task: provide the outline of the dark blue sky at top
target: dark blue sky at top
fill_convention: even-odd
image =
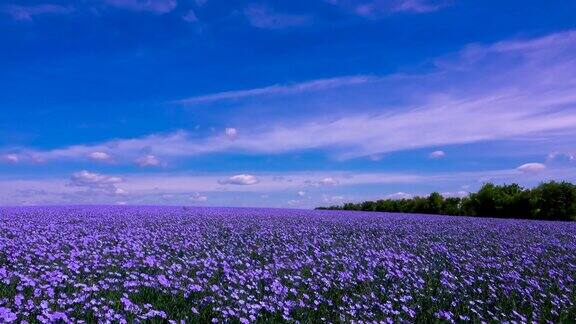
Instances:
[[[97,145],[111,140],[137,138],[185,130],[190,140],[210,138],[227,127],[236,127],[241,135],[244,129],[258,130],[312,120],[348,117],[360,112],[378,113],[377,104],[387,104],[390,111],[406,103],[407,96],[386,94],[386,88],[355,86],[326,94],[306,93],[279,99],[270,97],[226,100],[191,106],[177,104],[177,100],[231,91],[263,88],[275,85],[296,85],[308,81],[351,76],[425,75],[437,70],[437,60],[454,54],[474,44],[484,46],[511,39],[536,39],[550,34],[567,32],[575,27],[576,1],[449,1],[427,12],[383,10],[370,15],[359,15],[353,8],[368,1],[341,1],[342,6],[326,1],[281,1],[269,2],[208,0],[203,2],[181,0],[168,12],[156,12],[104,1],[42,1],[0,1],[0,149],[7,154],[23,154],[28,151],[44,152],[76,145]],[[172,174],[191,172],[226,174],[269,172],[392,171],[466,171],[509,169],[543,155],[540,151],[508,156],[475,154],[492,145],[479,143],[425,146],[396,150],[385,157],[342,159],[334,156],[340,144],[290,150],[272,154],[234,148],[174,160],[153,172]],[[81,169],[110,174],[143,174],[151,171],[123,163],[94,165],[89,161],[66,160],[56,163],[29,164],[18,161],[17,165],[0,165],[0,175],[17,174],[23,177],[58,175],[65,178]],[[293,23],[261,26],[251,21],[246,12],[252,6],[265,9],[268,14],[300,18]],[[12,8],[33,8],[47,4],[68,8],[68,12],[33,14],[30,19],[17,19]],[[431,161],[426,157],[429,151],[443,150],[447,158]],[[402,92],[409,93],[420,86],[417,80]],[[192,11],[198,18],[190,22],[182,18]],[[349,102],[365,103],[371,108],[357,108]],[[457,92],[458,79],[446,87]],[[387,1],[374,1],[376,7]]]
[[[0,105],[10,110],[1,115],[1,127],[6,134],[15,133],[4,145],[19,141],[44,147],[54,147],[79,141],[96,141],[108,138],[107,129],[118,128],[120,137],[141,135],[151,132],[184,127],[189,122],[204,118],[217,125],[219,119],[210,112],[192,112],[166,108],[163,101],[232,89],[254,88],[273,84],[352,74],[386,74],[398,71],[426,68],[428,58],[459,49],[466,44],[474,42],[487,43],[517,35],[532,36],[574,27],[576,4],[572,1],[463,1],[433,14],[400,13],[381,19],[365,19],[353,16],[326,3],[308,5],[311,1],[287,1],[274,6],[280,10],[297,14],[317,14],[308,26],[283,30],[262,30],[251,27],[238,12],[245,1],[209,1],[196,13],[202,24],[183,22],[178,16],[197,5],[184,2],[174,11],[164,15],[128,12],[122,9],[104,8],[99,15],[84,7],[76,14],[66,17],[47,15],[34,18],[34,22],[11,21],[5,17],[0,21],[0,41],[3,45],[0,54],[0,88],[4,89],[0,98]],[[61,127],[74,128],[74,134],[61,134]]]

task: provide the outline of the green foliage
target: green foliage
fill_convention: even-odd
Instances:
[[[462,198],[452,197],[444,197],[435,191],[426,197],[415,197],[408,199],[383,199],[375,201],[365,201],[361,203],[347,203],[342,206],[321,207],[317,209],[374,211],[385,212],[418,213],[429,214],[458,215],[506,218],[538,219],[547,220],[561,220],[565,221],[576,220],[576,185],[566,182],[559,182],[551,181],[543,183],[532,189],[526,189],[516,184],[497,185],[490,183],[484,184],[479,191]]]
[[[532,190],[532,194],[530,198],[530,202],[533,212],[534,218],[545,219],[574,220],[576,213],[576,185],[566,182],[559,183],[552,181],[540,185]]]

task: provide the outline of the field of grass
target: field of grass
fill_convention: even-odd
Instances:
[[[158,207],[102,207],[0,208],[0,322],[108,321],[129,322],[135,321],[248,322],[280,321],[300,322],[370,320],[419,322],[442,321],[535,321],[572,322],[576,317],[576,223],[529,221],[499,219],[338,211],[319,211],[259,209]]]

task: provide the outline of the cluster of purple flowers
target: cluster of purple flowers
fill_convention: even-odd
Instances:
[[[108,321],[127,322],[151,320],[227,322],[231,320],[246,323],[261,320],[288,321],[430,321],[562,321],[576,318],[576,223],[483,219],[460,217],[329,211],[262,209],[156,207],[64,207],[42,208],[0,208],[0,322],[27,321],[54,322]]]

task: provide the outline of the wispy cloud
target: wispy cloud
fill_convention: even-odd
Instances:
[[[95,161],[108,161],[112,159],[112,158],[108,153],[104,152],[92,152],[88,154],[88,158]]]
[[[153,167],[162,166],[163,164],[155,155],[149,154],[144,156],[143,156],[136,159],[136,163],[141,167]]]
[[[423,0],[400,0],[392,9],[393,11],[400,12],[404,11],[408,12],[423,13],[431,12],[439,10],[449,5],[450,5],[451,1],[447,1],[445,0],[441,1]]]
[[[24,6],[22,5],[0,5],[0,11],[11,16],[15,20],[31,21],[36,16],[51,14],[67,14],[73,12],[75,8],[70,7],[52,4],[39,4],[37,5]]]
[[[177,0],[105,0],[105,4],[106,3],[111,6],[123,9],[135,11],[150,12],[158,14],[162,14],[170,12],[176,8],[177,4]]]
[[[181,18],[185,21],[191,23],[198,22],[199,20],[194,10],[190,10]]]
[[[286,14],[277,12],[268,6],[263,5],[251,4],[244,10],[244,14],[251,25],[257,28],[268,29],[282,29],[290,27],[300,26],[306,24],[310,21],[310,17],[303,15]]]
[[[344,9],[357,15],[369,18],[377,18],[400,12],[419,13],[427,13],[436,11],[448,6],[453,2],[449,0],[365,0],[361,1],[353,0],[325,0]]]
[[[550,161],[563,161],[561,160],[570,161],[576,161],[576,157],[573,153],[569,152],[567,152],[553,151],[547,155],[547,160]]]
[[[260,96],[287,95],[297,94],[307,92],[324,90],[346,86],[357,85],[376,81],[380,79],[372,76],[347,76],[341,77],[315,80],[300,83],[283,85],[274,85],[260,88],[232,91],[226,91],[212,94],[204,95],[178,100],[177,103],[187,105],[191,105],[216,102],[227,100],[234,100]]]
[[[12,163],[16,163],[20,162],[20,157],[16,154],[6,154],[1,157],[1,160]]]
[[[535,39],[500,42],[490,45],[468,47],[456,55],[438,61],[438,70],[434,73],[422,76],[417,80],[422,89],[417,96],[404,98],[406,104],[365,111],[353,101],[346,114],[327,117],[300,118],[292,124],[269,122],[269,126],[256,129],[248,127],[231,142],[230,135],[235,131],[204,138],[195,137],[184,131],[167,134],[156,134],[139,138],[114,140],[95,145],[79,145],[48,151],[24,150],[18,154],[46,160],[83,158],[91,152],[108,152],[122,161],[134,161],[145,150],[159,159],[181,158],[219,152],[261,154],[274,154],[321,148],[336,158],[345,159],[405,150],[460,144],[517,139],[564,138],[576,135],[576,85],[576,63],[572,54],[576,49],[576,32],[566,32]],[[373,77],[360,76],[318,80],[294,85],[274,86],[257,89],[221,93],[187,99],[180,102],[191,104],[275,94],[289,95],[314,90],[365,84],[374,81]],[[415,86],[412,79],[399,79],[391,86],[376,89],[378,97],[384,89],[389,97]]]

